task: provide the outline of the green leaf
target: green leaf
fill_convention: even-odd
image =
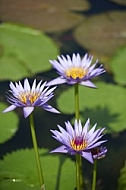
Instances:
[[[6,22],[11,21],[9,22],[24,24],[28,26],[30,26],[34,28],[38,28],[42,31],[47,32],[54,32],[66,30],[73,28],[79,23],[80,23],[84,16],[85,15],[78,14],[77,10],[78,11],[84,11],[89,10],[90,6],[90,2],[88,0],[82,1],[84,0],[65,0],[61,1],[57,0],[53,1],[54,0],[44,0],[38,1],[40,0],[32,1],[16,1],[14,2],[14,6],[12,6],[12,2],[7,0],[5,0],[1,3],[1,7],[2,13],[1,18],[2,22]]]
[[[17,130],[18,126],[18,117],[14,112],[4,113],[3,115],[2,111],[6,108],[7,108],[7,105],[6,105],[2,103],[0,103],[0,143],[3,143],[9,139],[14,135]]]
[[[117,52],[113,58],[110,62],[111,67],[113,72],[115,81],[120,84],[125,85],[126,85],[126,63],[125,65],[126,61],[126,47],[122,48],[120,48]]]
[[[20,150],[12,153],[5,156],[3,161],[0,161],[0,189],[3,190],[9,189],[13,190],[17,190],[17,189],[21,190],[28,189],[28,190],[33,189],[39,190],[38,174],[37,173],[35,158],[34,154],[34,150],[24,149],[26,150]],[[46,189],[51,190],[63,190],[65,189],[74,190],[75,184],[75,166],[73,162],[68,158],[64,156],[60,155],[60,156],[52,154],[50,154],[46,149],[42,150],[41,148],[40,153],[40,157],[42,165]]]
[[[125,160],[125,165],[124,166],[121,170],[120,176],[118,182],[118,190],[126,190],[126,162]]]
[[[100,82],[95,84],[99,88],[97,89],[88,88],[80,85],[79,86],[80,95],[79,93],[80,102],[80,118],[85,121],[86,121],[88,117],[91,118],[91,123],[98,123],[98,126],[102,127],[106,127],[106,131],[110,133],[122,131],[122,130],[126,129],[126,118],[125,114],[126,106],[125,101],[126,89],[123,88],[115,85]],[[70,89],[63,92],[62,93],[58,99],[58,107],[60,111],[69,114],[74,114],[75,110],[74,109],[74,90],[72,86]]]
[[[117,50],[121,46],[126,44],[126,21],[125,23],[126,12],[122,11],[113,11],[109,12],[110,11],[99,14],[96,14],[86,18],[76,29],[74,33],[74,36],[76,40],[84,49],[88,49],[89,51],[90,52],[102,62],[106,63]]]
[[[51,64],[49,63],[49,59],[53,59],[57,56],[58,52],[58,50],[56,46],[51,39],[42,33],[40,31],[25,27],[11,24],[1,24],[0,29],[0,37],[1,35],[0,42],[0,80],[18,80],[27,76],[27,77],[35,74],[35,73],[47,71],[50,67],[51,69]]]

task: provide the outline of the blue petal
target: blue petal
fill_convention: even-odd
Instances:
[[[23,110],[24,116],[25,118],[29,116],[32,112],[34,109],[34,107],[24,107]]]
[[[83,150],[82,154],[82,158],[83,157],[89,161],[89,162],[93,163],[93,159],[92,154],[91,152],[84,152]]]
[[[3,113],[9,112],[15,109],[17,107],[14,105],[12,105],[10,106],[3,111]]]
[[[52,153],[56,152],[63,153],[68,153],[68,149],[67,151],[66,146],[62,145],[64,146],[61,146],[57,148],[50,152]]]
[[[63,77],[59,77],[57,78],[52,80],[46,84],[46,86],[57,85],[58,84],[62,84],[67,82],[67,80],[62,78]]]
[[[51,106],[47,104],[45,104],[41,106],[43,109],[54,113],[60,113],[60,112]]]
[[[85,86],[93,88],[97,88],[91,81],[87,80],[85,81],[80,82],[80,84]]]

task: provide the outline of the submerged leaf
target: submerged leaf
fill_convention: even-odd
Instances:
[[[90,7],[90,3],[86,0],[85,1],[81,0],[65,0],[61,1],[57,0],[54,1],[50,0],[35,0],[37,1],[31,0],[26,0],[24,1],[20,0],[14,1],[16,0],[4,0],[1,5],[1,20],[5,22],[9,22],[25,24],[28,26],[33,27],[37,29],[41,29],[43,31],[49,32],[69,29],[74,26],[82,20],[82,16],[74,12],[75,11],[81,11],[88,10]]]
[[[18,80],[27,76],[27,77],[39,72],[43,72],[48,70],[51,67],[48,60],[53,57],[54,58],[58,55],[58,50],[52,40],[42,33],[40,31],[21,26],[10,24],[1,24],[0,29],[0,37],[1,35],[0,42],[0,80]]]
[[[120,5],[126,5],[126,1],[124,0],[108,0],[111,1]]]
[[[102,127],[106,127],[106,131],[110,133],[122,131],[122,130],[126,129],[126,119],[125,114],[126,106],[125,101],[126,89],[110,84],[99,82],[100,83],[96,83],[97,88],[99,89],[91,89],[80,85],[79,88],[79,95],[80,107],[79,105],[80,111],[80,116],[82,120],[86,121],[88,119],[86,118],[91,118],[91,124],[98,123],[98,126]],[[72,86],[70,89],[63,92],[62,93],[58,99],[58,106],[60,111],[63,112],[67,114],[74,114],[75,110],[74,109],[74,90]]]
[[[13,152],[12,153],[5,156],[3,161],[0,161],[0,189],[3,190],[9,189],[13,190],[17,190],[17,189],[21,190],[28,189],[28,190],[33,189],[39,190],[39,186],[38,177],[35,159],[34,152],[34,150],[24,149],[26,150],[21,150]],[[44,176],[45,181],[46,189],[50,190],[59,189],[57,190],[62,190],[66,189],[73,190],[75,186],[75,167],[73,161],[66,157],[61,155],[59,156],[50,154],[48,151],[43,149],[44,150],[40,150],[40,159],[42,164]],[[67,180],[70,179],[72,180]]]
[[[126,44],[126,21],[125,23],[126,12],[118,11],[119,12],[115,11],[116,12],[110,12],[104,13],[93,16],[87,17],[81,25],[76,28],[74,35],[78,43],[82,46],[87,49],[89,49],[90,52],[97,57],[102,61],[105,62],[116,52],[117,48],[118,48],[123,45]]]
[[[120,48],[114,56],[110,62],[110,65],[112,69],[114,77],[114,80],[118,83],[124,85],[126,85],[126,47],[122,48]]]
[[[14,135],[18,128],[18,116],[13,112],[11,112],[7,114],[3,114],[2,111],[8,106],[2,103],[0,103],[0,143],[3,143],[9,139]]]

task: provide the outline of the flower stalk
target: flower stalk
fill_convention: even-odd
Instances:
[[[82,159],[80,154],[76,154],[76,180],[77,190],[80,190],[84,188],[83,186],[83,182],[82,169]],[[78,121],[79,119],[79,86],[77,82],[75,85],[75,117]]]
[[[40,189],[43,190],[45,190],[44,178],[43,177],[42,169],[39,155],[37,141],[35,131],[34,123],[33,118],[33,114],[30,114],[30,126],[32,138],[33,144],[35,155],[37,167],[39,180],[40,185]]]
[[[75,117],[78,121],[79,119],[79,86],[77,82],[74,86],[75,88]]]
[[[97,159],[94,159],[93,171],[92,184],[92,190],[96,190],[96,184],[97,170]]]

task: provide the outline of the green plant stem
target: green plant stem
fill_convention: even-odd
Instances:
[[[82,158],[80,154],[76,154],[76,178],[77,190],[84,190],[84,186],[83,188],[84,185],[82,173]],[[78,121],[79,119],[79,86],[77,82],[75,85],[75,117]]]
[[[78,121],[79,119],[79,87],[77,82],[75,85],[75,117]]]
[[[33,118],[33,114],[30,114],[30,124],[32,139],[34,148],[36,161],[38,173],[39,178],[40,188],[41,190],[45,190],[45,186],[44,181],[42,170],[40,159],[38,149],[36,136],[35,131],[34,123]]]
[[[83,190],[84,189],[83,185],[82,172],[82,159],[80,155],[81,154],[76,154],[76,182],[77,190]]]
[[[96,177],[97,173],[97,159],[94,159],[93,171],[92,184],[92,190],[96,190],[96,179],[97,175]]]

